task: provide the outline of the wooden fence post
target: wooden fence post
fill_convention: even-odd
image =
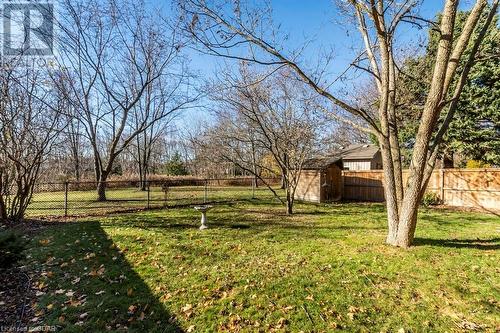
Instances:
[[[445,204],[445,191],[444,187],[445,181],[445,169],[440,169],[440,196],[442,204]]]

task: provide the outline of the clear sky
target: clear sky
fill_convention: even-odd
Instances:
[[[307,40],[311,39],[314,41],[308,45],[303,54],[303,59],[313,65],[320,59],[319,53],[332,49],[334,53],[334,60],[329,68],[330,76],[335,77],[345,69],[353,59],[353,54],[351,47],[356,44],[355,40],[359,40],[359,34],[357,30],[346,31],[346,26],[342,24],[342,18],[332,0],[271,0],[275,24],[280,24],[283,32],[289,35],[290,40],[286,42],[290,50],[300,46]],[[207,77],[211,76],[225,60],[191,51],[189,55],[191,60],[191,69]],[[418,40],[425,39],[427,32],[408,25],[401,27],[399,40],[407,44],[410,49]],[[434,18],[437,13],[441,11],[444,4],[443,0],[424,0],[420,10],[420,15],[429,19]],[[186,113],[183,123],[189,127],[195,125],[198,120],[207,118],[200,109]],[[462,9],[470,7],[471,0],[464,0],[461,5]],[[165,4],[164,0],[151,0],[151,1]]]
[[[271,0],[275,23],[281,25],[281,30],[290,36],[290,49],[300,46],[307,38],[315,41],[309,45],[305,51],[304,57],[309,58],[313,61],[317,59],[319,50],[333,47],[336,61],[333,65],[340,72],[352,59],[349,49],[352,45],[353,39],[358,38],[357,31],[346,32],[345,27],[340,25],[342,20],[332,0]],[[215,64],[220,60],[213,57],[190,53],[193,66],[207,74],[215,70]],[[427,18],[432,18],[442,9],[443,1],[437,0],[425,0],[421,8],[421,15]],[[408,26],[402,33],[409,39],[415,38],[419,35],[423,35],[427,33]]]

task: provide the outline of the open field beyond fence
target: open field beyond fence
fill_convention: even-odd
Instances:
[[[100,203],[97,199],[97,184],[92,182],[44,183],[37,186],[28,210],[28,216],[32,217],[41,216],[59,216],[92,215],[146,209],[176,207],[191,205],[255,199],[272,199],[274,195],[266,186],[260,183],[256,187],[252,184],[252,180],[247,178],[240,179],[225,179],[193,180],[186,181],[178,180],[157,182],[150,182],[142,189],[139,181],[113,181],[107,183],[106,200]],[[276,191],[280,192],[277,179],[267,180],[276,186]]]

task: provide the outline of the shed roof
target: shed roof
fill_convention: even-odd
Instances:
[[[322,157],[312,158],[305,161],[304,162],[302,168],[304,170],[322,170],[327,168],[333,164],[337,164],[341,163],[342,158],[339,156],[332,156],[328,157]]]
[[[371,144],[354,144],[340,150],[337,154],[341,156],[345,160],[351,160],[372,159],[379,151],[379,147],[375,145]]]

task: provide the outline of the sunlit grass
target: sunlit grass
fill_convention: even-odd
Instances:
[[[209,212],[209,230],[199,231],[199,214],[190,208],[165,210],[82,220],[50,227],[33,242],[31,262],[42,272],[43,294],[39,307],[41,320],[48,325],[57,325],[67,331],[96,331],[129,329],[136,332],[177,330],[208,331],[269,331],[314,332],[341,329],[351,332],[396,332],[402,328],[407,332],[458,332],[471,328],[493,332],[499,328],[500,224],[498,216],[424,209],[420,216],[415,247],[405,251],[385,245],[385,213],[382,205],[298,205],[296,216],[286,216],[282,206],[268,202],[255,201],[229,205],[219,205]],[[83,296],[84,304],[73,306],[68,301]],[[67,297],[68,289],[76,294]],[[58,289],[66,291],[56,295]]]

